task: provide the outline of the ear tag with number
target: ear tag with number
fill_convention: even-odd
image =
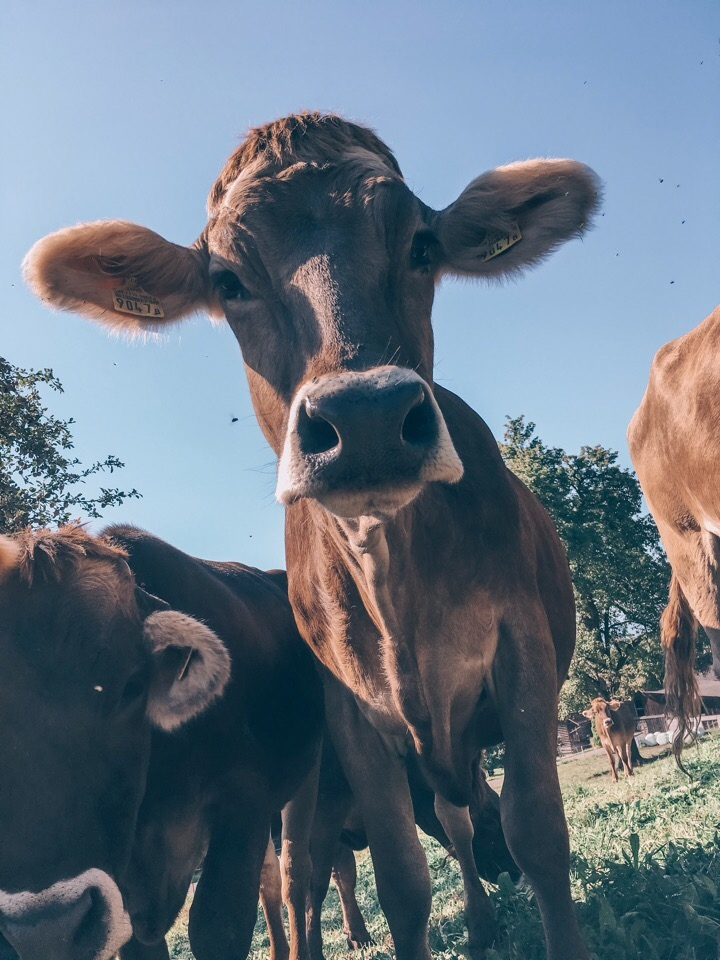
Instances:
[[[113,289],[113,307],[115,311],[139,316],[146,319],[159,319],[165,316],[161,302],[156,298],[145,291],[137,282],[135,278],[128,278],[125,282],[125,286]]]
[[[486,241],[479,249],[477,259],[481,262],[485,262],[503,253],[523,238],[518,224],[513,224],[512,228],[509,234],[497,236],[491,240]]]

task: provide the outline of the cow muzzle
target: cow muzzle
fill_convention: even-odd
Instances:
[[[124,909],[120,892],[112,878],[99,869],[91,869],[75,877],[61,881],[37,893],[24,891],[16,893],[0,892],[0,931],[21,960],[109,960],[131,938],[132,930],[129,918]]]
[[[412,370],[387,365],[364,372],[349,372],[322,377],[305,384],[298,392],[291,407],[286,437],[280,461],[276,497],[285,506],[303,497],[315,499],[338,517],[377,516],[384,520],[415,498],[428,482],[456,483],[463,476],[463,466],[451,440],[446,423],[428,384]]]
[[[613,720],[610,718],[604,718],[603,723],[604,727],[607,729],[611,728],[614,724]]]

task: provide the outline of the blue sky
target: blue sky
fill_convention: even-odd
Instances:
[[[715,0],[551,0],[400,2],[240,2],[25,0],[0,12],[3,53],[0,82],[4,121],[0,220],[2,224],[0,352],[16,365],[53,368],[67,392],[52,402],[53,413],[75,417],[76,453],[87,462],[113,452],[127,463],[117,482],[140,489],[145,497],[107,514],[106,519],[134,521],[197,555],[274,567],[283,564],[282,509],[273,501],[274,458],[254,423],[239,350],[229,330],[200,319],[173,329],[156,344],[113,339],[83,319],[49,312],[23,287],[19,267],[25,251],[44,234],[77,221],[119,217],[143,223],[175,242],[191,243],[205,226],[204,202],[212,181],[247,127],[301,109],[333,110],[373,126],[395,152],[409,185],[429,205],[443,208],[480,172],[502,163],[534,156],[570,156],[593,166],[605,181],[605,204],[595,230],[516,283],[498,286],[447,281],[438,292],[435,309],[437,379],[468,401],[500,436],[505,415],[524,414],[536,422],[543,441],[573,450],[596,442],[619,450],[626,464],[625,427],[643,393],[652,356],[659,345],[697,325],[720,300],[720,7]]]

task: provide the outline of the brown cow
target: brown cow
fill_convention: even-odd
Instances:
[[[615,700],[607,701],[600,696],[592,700],[589,710],[583,711],[584,716],[595,722],[595,728],[608,757],[613,782],[618,782],[614,757],[618,756],[628,777],[633,776],[632,743],[634,739],[636,718],[631,701],[622,702]]]
[[[314,763],[322,727],[322,688],[278,577],[238,564],[198,560],[136,528],[115,526],[97,538],[76,527],[0,538],[0,827],[0,960],[108,960],[118,952],[122,960],[168,960],[165,936],[183,904],[195,869],[205,860],[189,919],[190,943],[197,960],[239,960],[247,955],[256,919],[260,875],[273,816],[296,794]],[[286,808],[284,846],[302,848],[296,813]],[[304,919],[306,891],[289,906]],[[294,938],[293,956],[307,949]],[[305,863],[310,832],[305,830]]]
[[[720,677],[720,486],[716,462],[720,453],[720,306],[696,328],[660,348],[653,361],[647,390],[628,427],[628,441],[631,457],[672,568],[669,601],[661,620],[661,637],[666,656],[666,688],[668,708],[680,721],[673,748],[678,758],[685,737],[692,733],[702,708],[694,669],[697,628],[700,623],[710,640],[715,674]]]
[[[427,958],[431,879],[414,823],[404,758],[412,745],[436,794],[436,812],[457,853],[463,874],[471,953],[480,958],[495,936],[493,912],[472,858],[472,764],[481,747],[506,740],[507,759],[502,816],[509,847],[537,893],[551,960],[586,959],[570,896],[568,839],[555,763],[557,696],[573,652],[576,619],[567,561],[550,519],[526,487],[506,469],[487,425],[460,399],[433,382],[432,305],[436,281],[445,274],[490,278],[513,277],[585,229],[598,203],[598,178],[587,168],[570,160],[533,160],[497,168],[478,177],[443,211],[434,211],[411,193],[390,150],[371,131],[334,116],[304,113],[253,130],[229,159],[210,193],[208,226],[192,248],[180,247],[139,226],[119,221],[79,225],[42,239],[26,258],[26,277],[41,299],[127,331],[155,328],[201,309],[226,316],[241,346],[258,421],[279,459],[277,498],[287,506],[286,539],[290,595],[301,632],[324,666],[326,702],[335,743],[367,829],[380,899],[400,960]]]

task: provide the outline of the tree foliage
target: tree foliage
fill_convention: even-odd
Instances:
[[[41,392],[42,386],[62,394],[62,385],[50,369],[26,370],[16,367],[0,356],[0,532],[11,533],[25,526],[40,527],[58,525],[82,515],[88,518],[99,518],[102,510],[119,505],[126,499],[141,496],[135,489],[126,492],[119,489],[100,486],[99,493],[93,495],[84,487],[88,479],[106,471],[112,473],[125,465],[116,457],[111,455],[85,468],[71,452],[74,446],[70,429],[75,420],[58,420],[44,407]]]
[[[585,708],[593,696],[628,698],[640,689],[656,689],[662,687],[664,668],[659,638],[659,619],[666,602],[670,571],[652,516],[643,511],[641,488],[633,471],[617,465],[618,453],[599,446],[583,446],[577,455],[544,444],[536,434],[535,424],[521,417],[507,420],[501,451],[507,466],[529,486],[551,515],[566,549],[574,583],[578,622],[578,640],[570,675],[561,695],[561,715]]]

